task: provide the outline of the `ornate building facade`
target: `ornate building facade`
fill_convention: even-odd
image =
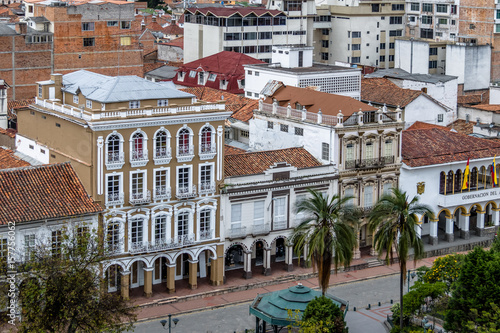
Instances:
[[[218,186],[223,177],[223,124],[230,113],[225,111],[224,102],[210,104],[197,102],[195,96],[133,76],[110,77],[85,71],[80,71],[63,75],[53,74],[48,81],[38,82],[38,94],[35,104],[24,110],[18,112],[19,126],[16,142],[18,150],[45,163],[70,161],[74,167],[88,192],[106,208],[101,227],[105,236],[105,245],[114,255],[114,259],[104,265],[109,282],[109,291],[121,290],[122,296],[129,297],[129,289],[143,287],[145,296],[151,296],[153,285],[164,284],[168,292],[175,292],[176,281],[186,279],[190,288],[196,289],[199,278],[216,285],[222,284],[224,272],[223,266],[224,240],[221,235],[219,216],[220,203]]]

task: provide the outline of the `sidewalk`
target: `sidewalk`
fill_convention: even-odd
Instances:
[[[142,321],[163,317],[168,314],[179,314],[211,309],[253,300],[259,294],[284,289],[295,285],[299,282],[311,288],[318,288],[317,278],[313,273],[312,268],[295,267],[293,272],[275,269],[270,277],[254,273],[254,277],[247,280],[234,274],[241,274],[241,270],[226,272],[228,282],[222,286],[210,286],[205,279],[198,279],[198,289],[192,291],[183,285],[183,281],[176,281],[178,290],[173,296],[163,291],[165,286],[157,285],[159,290],[153,289],[153,297],[147,298],[140,296],[134,297],[133,303],[139,307],[137,320]],[[329,285],[338,285],[346,283],[395,274],[399,274],[399,265],[396,264],[343,272],[331,276]],[[424,265],[430,267],[436,257],[419,260],[414,267],[413,261],[408,263],[408,269],[414,269]],[[352,266],[367,262],[364,258],[352,261]]]

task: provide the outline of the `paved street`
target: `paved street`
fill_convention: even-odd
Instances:
[[[368,326],[371,333],[386,333],[382,324],[390,310],[390,299],[397,300],[399,293],[399,277],[397,273],[389,276],[369,279],[357,282],[353,282],[330,288],[329,292],[350,302],[350,310],[346,317],[350,333],[366,333]],[[242,332],[246,329],[251,329],[255,327],[255,317],[249,315],[249,301],[235,305],[230,305],[220,308],[185,314],[175,315],[180,321],[173,331],[175,333]],[[134,332],[138,333],[155,332],[162,332],[160,318],[155,320],[138,323]],[[367,304],[372,304],[372,310],[366,310]],[[377,306],[379,302],[383,303],[381,307]],[[354,307],[358,308],[356,312],[352,311]]]

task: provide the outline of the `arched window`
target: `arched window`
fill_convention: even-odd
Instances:
[[[450,170],[448,173],[446,185],[446,193],[451,193],[453,192],[454,176],[453,171]]]
[[[179,131],[178,146],[178,155],[189,155],[190,153],[190,133],[188,129],[184,128],[183,129]]]
[[[445,191],[446,175],[444,171],[440,173],[440,178],[439,193],[444,195]]]
[[[144,137],[142,133],[135,133],[132,138],[132,158],[138,160],[136,159],[141,159],[143,158],[144,150]]]
[[[479,172],[478,181],[478,185],[479,189],[483,189],[486,188],[486,168],[483,166],[482,165]]]
[[[112,135],[108,138],[107,143],[108,164],[110,162],[118,162],[120,157],[120,139],[118,135]]]
[[[474,167],[471,172],[470,177],[470,189],[473,190],[477,190],[478,184],[478,171],[477,167]]]
[[[168,137],[166,132],[162,130],[161,130],[159,131],[158,131],[155,137],[156,141],[155,153],[156,153],[155,157],[160,158],[167,157],[168,153],[168,149],[167,142]]]
[[[212,152],[212,144],[213,146],[212,139],[212,129],[207,126],[202,129],[201,134],[201,152],[204,153],[208,153]]]
[[[456,172],[455,176],[454,193],[458,193],[461,192],[462,186],[462,172],[459,168]]]
[[[108,222],[107,233],[107,249],[109,253],[115,253],[120,251],[121,250],[120,243],[120,225],[118,221],[113,221],[109,223]]]

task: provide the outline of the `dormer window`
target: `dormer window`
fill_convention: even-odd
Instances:
[[[178,80],[180,81],[184,81],[184,78],[186,73],[184,72],[178,72]]]
[[[214,81],[216,80],[217,75],[212,73],[210,74],[209,75],[208,80],[213,82]]]
[[[227,80],[220,80],[220,88],[218,89],[225,90],[227,89]]]
[[[198,84],[200,85],[204,85],[205,83],[205,72],[199,72],[198,75]]]
[[[196,71],[191,70],[189,74],[190,79],[191,78],[195,78],[196,76]]]

